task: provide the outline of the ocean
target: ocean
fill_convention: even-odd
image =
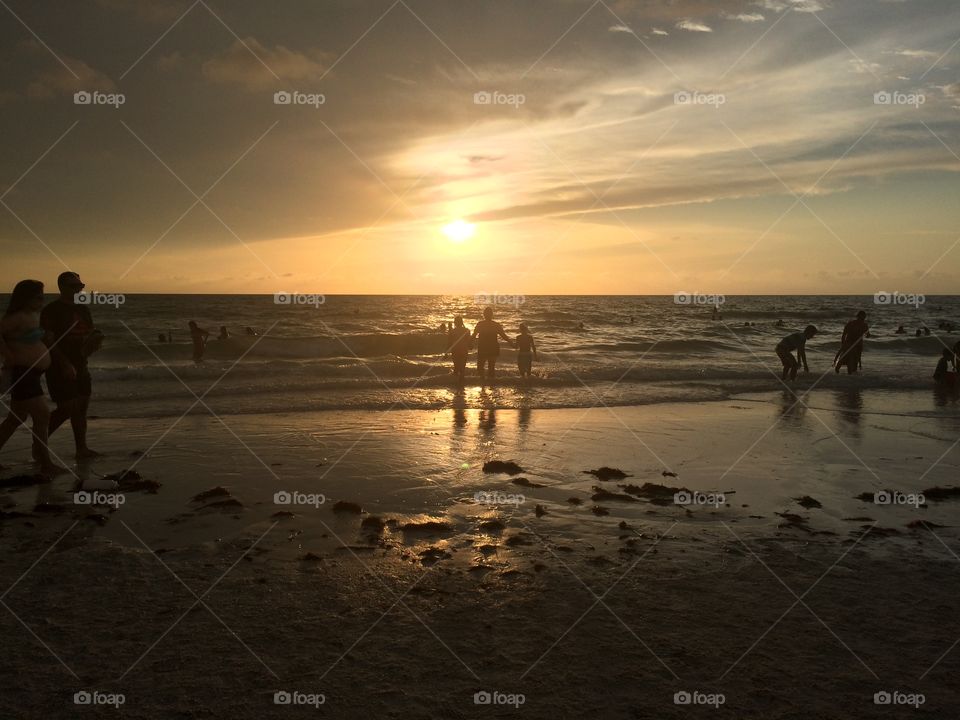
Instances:
[[[567,408],[724,399],[740,393],[780,390],[780,365],[773,349],[780,337],[814,323],[822,332],[807,345],[811,372],[798,384],[880,391],[931,388],[933,371],[944,344],[952,346],[959,336],[939,328],[945,322],[960,328],[960,296],[920,297],[914,304],[876,303],[874,296],[726,296],[715,319],[710,305],[677,303],[674,296],[491,296],[496,317],[513,338],[521,321],[529,325],[540,354],[529,383],[518,379],[514,350],[502,347],[496,386],[483,388],[474,374],[461,392],[452,385],[441,325],[460,313],[471,330],[486,305],[471,296],[334,296],[297,299],[314,304],[278,304],[273,295],[128,295],[120,303],[92,305],[95,322],[107,336],[102,350],[90,360],[95,387],[91,415],[122,418],[179,416],[185,412],[208,414],[290,413],[332,409]],[[868,312],[873,336],[866,341],[862,377],[835,376],[830,368],[844,323],[862,308]],[[232,335],[226,340],[210,339],[203,364],[194,364],[186,322],[193,320],[216,336],[221,325]],[[915,337],[917,327],[929,326],[932,335]],[[261,334],[258,338],[243,334],[248,325]],[[158,335],[172,333],[172,342],[159,342]],[[902,323],[907,334],[894,333]]]

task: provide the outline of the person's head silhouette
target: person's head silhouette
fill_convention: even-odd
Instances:
[[[493,316],[493,308],[488,306],[484,309],[483,314],[484,319],[488,320],[492,320]]]

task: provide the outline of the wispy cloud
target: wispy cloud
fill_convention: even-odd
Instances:
[[[676,27],[679,29],[692,32],[713,32],[712,28],[702,22],[689,19],[685,19],[676,23]]]

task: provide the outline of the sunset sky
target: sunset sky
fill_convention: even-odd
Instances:
[[[67,265],[101,292],[542,293],[671,294],[679,290],[729,293],[957,293],[960,270],[960,6],[956,0],[574,0],[423,1],[85,0],[70,3],[5,0],[0,5],[0,124],[4,150],[0,164],[0,287],[31,276],[51,284]],[[77,91],[124,96],[122,106],[74,103]],[[277,91],[323,95],[323,104],[274,104]],[[497,93],[501,103],[475,103],[475,93]]]

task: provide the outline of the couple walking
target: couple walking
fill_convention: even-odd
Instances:
[[[44,475],[50,476],[68,471],[52,461],[48,447],[48,437],[69,418],[72,426],[78,459],[97,456],[86,444],[87,413],[91,391],[91,379],[87,363],[88,356],[99,349],[103,335],[95,328],[88,307],[76,302],[85,286],[75,272],[64,272],[58,278],[59,297],[44,307],[44,284],[35,280],[22,280],[15,286],[7,308],[0,322],[0,354],[3,360],[4,385],[9,384],[10,403],[1,403],[9,412],[0,425],[0,449],[29,416],[33,423],[33,455]],[[45,400],[41,380],[44,375],[56,409],[51,413]]]

